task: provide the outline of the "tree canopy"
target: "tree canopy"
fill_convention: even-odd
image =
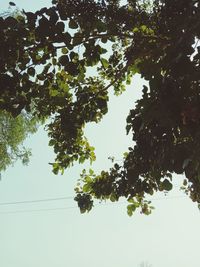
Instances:
[[[23,164],[27,164],[29,162],[29,158],[31,154],[31,151],[23,146],[23,143],[27,136],[36,132],[38,123],[37,120],[24,112],[21,113],[17,118],[13,118],[11,114],[5,111],[0,111],[0,176],[2,171],[6,170],[7,167],[11,165],[17,160],[21,160]]]
[[[7,167],[14,164],[17,160],[21,160],[24,165],[28,164],[31,153],[31,150],[24,147],[23,144],[28,135],[32,134],[36,132],[39,125],[39,120],[35,117],[23,110],[15,119],[10,113],[5,110],[1,109],[0,112],[0,178],[2,171],[6,170]],[[0,16],[5,19],[9,16],[15,18],[21,13],[16,7],[13,11],[10,9],[7,11],[1,13]],[[14,2],[10,2],[10,6],[15,6]]]
[[[108,93],[111,89],[117,96],[123,92],[134,74],[139,73],[150,85],[143,88],[143,95],[130,112],[127,118],[127,133],[132,134],[133,144],[125,154],[122,165],[115,163],[111,169],[97,174],[83,170],[81,175],[83,184],[76,188],[77,194],[76,199],[82,212],[90,210],[93,205],[93,199],[108,199],[115,201],[124,196],[129,202],[127,214],[131,215],[138,207],[144,215],[151,213],[151,204],[146,200],[146,196],[158,191],[171,191],[173,174],[185,174],[186,179],[183,181],[185,192],[189,194],[192,200],[200,204],[200,102],[200,80],[199,76],[200,48],[199,44],[200,30],[200,5],[198,0],[160,0],[148,1],[130,0],[123,4],[116,0],[99,1],[89,0],[53,0],[51,8],[43,8],[35,13],[23,11],[15,18],[9,16],[0,20],[0,110],[10,112],[15,118],[24,111],[40,118],[50,118],[47,128],[50,139],[49,145],[53,146],[56,156],[53,166],[53,173],[62,172],[76,161],[82,163],[86,160],[95,161],[95,153],[84,134],[84,126],[90,122],[98,123],[108,111],[107,104],[109,100]]]

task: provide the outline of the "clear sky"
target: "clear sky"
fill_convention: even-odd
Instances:
[[[154,267],[199,267],[200,213],[196,205],[181,193],[176,186],[172,193],[166,196],[158,194],[153,197],[153,203],[156,208],[152,215],[146,216],[136,213],[131,219],[126,213],[126,204],[123,200],[115,204],[97,204],[89,214],[81,215],[73,199],[61,200],[28,204],[1,205],[6,202],[66,197],[73,197],[74,193],[73,189],[82,167],[78,165],[69,170],[62,176],[56,176],[51,173],[51,166],[47,163],[53,161],[54,156],[53,152],[48,146],[48,139],[46,133],[41,127],[37,133],[25,142],[32,148],[33,155],[30,163],[26,168],[19,163],[8,169],[3,175],[0,185],[0,266],[5,267],[137,267],[143,261],[147,261]],[[131,143],[131,138],[125,136],[125,120],[129,110],[140,95],[143,81],[137,76],[121,97],[111,97],[109,105],[109,112],[99,125],[91,125],[87,127],[87,135],[93,145],[96,146],[97,160],[93,167],[97,170],[109,167],[111,163],[107,158],[114,155],[117,159],[121,159],[123,153]],[[17,0],[17,5],[27,10],[32,10],[50,4],[50,1],[29,1]],[[6,10],[9,1],[1,0],[1,10]],[[175,185],[179,185],[182,177],[175,177]]]

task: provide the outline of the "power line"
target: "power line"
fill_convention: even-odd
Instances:
[[[50,198],[41,199],[31,200],[26,200],[18,201],[4,202],[0,202],[0,206],[9,205],[25,204],[37,203],[44,202],[56,201],[65,200],[74,199],[74,197],[72,196],[66,196],[68,197],[64,197]],[[175,185],[174,188],[179,187],[180,187],[179,185]],[[156,200],[158,199],[154,199],[152,200]]]
[[[64,197],[50,198],[43,199],[29,200],[18,201],[8,202],[0,202],[0,206],[6,205],[10,205],[25,204],[37,203],[44,202],[56,201],[65,200],[74,199],[74,197],[70,196],[66,197]],[[154,198],[151,200],[158,200],[162,199],[162,197],[160,198]],[[172,197],[170,198],[176,198],[176,196]],[[166,198],[165,196],[164,198]]]
[[[3,205],[9,205],[24,204],[36,203],[43,202],[56,201],[63,200],[72,199],[75,197],[70,196],[69,197],[65,197],[51,198],[42,199],[30,200],[19,201],[7,202],[0,202],[1,207]]]
[[[167,197],[166,196],[164,197],[153,198],[149,200],[151,201],[155,201],[163,200],[167,199],[165,200],[171,199],[175,199],[188,197],[185,195],[179,195],[181,196],[177,195],[179,196],[173,196]]]
[[[0,214],[10,214],[27,213],[44,212],[53,211],[57,211],[73,209],[77,209],[79,207],[75,206],[70,206],[72,207],[59,207],[53,208],[35,209],[20,210],[10,211],[0,211]],[[102,202],[98,204],[95,205],[95,207],[105,206],[112,205],[116,205],[128,204],[128,202],[126,201],[123,201],[119,202],[111,202],[103,203],[102,205]],[[182,198],[186,197],[182,195],[183,196],[176,196],[166,197],[154,198],[150,200],[152,201],[158,201]],[[67,198],[56,198],[56,200],[65,199]],[[37,200],[35,201],[39,201],[41,200]],[[52,200],[54,199],[49,199]],[[70,196],[69,198],[71,198]]]
[[[13,214],[22,213],[26,213],[39,212],[50,211],[65,210],[78,208],[75,206],[71,206],[73,207],[66,207],[50,208],[38,209],[22,210],[10,211],[6,211],[0,212],[0,214]]]

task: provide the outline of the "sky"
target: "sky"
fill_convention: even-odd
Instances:
[[[147,216],[136,213],[130,218],[126,212],[126,204],[123,199],[116,203],[97,203],[90,213],[82,215],[73,200],[75,186],[81,170],[85,165],[81,166],[77,165],[67,171],[62,175],[54,175],[48,163],[53,161],[55,155],[49,146],[47,134],[41,126],[37,133],[29,138],[26,142],[27,146],[32,148],[32,157],[28,166],[23,166],[19,161],[4,173],[0,182],[0,266],[6,267],[137,267],[145,260],[154,267],[199,267],[200,213],[196,204],[182,194],[177,187],[183,177],[175,176],[174,190],[166,196],[159,194],[155,195],[152,199],[155,209],[151,215]],[[133,145],[130,137],[125,135],[125,121],[129,110],[134,106],[134,102],[141,96],[142,86],[145,82],[136,75],[131,85],[127,87],[127,91],[119,97],[112,96],[109,103],[109,112],[98,125],[92,124],[87,127],[86,134],[90,141],[96,148],[97,160],[93,167],[97,171],[108,168],[111,164],[107,157],[112,156],[120,160],[127,147]],[[50,5],[50,1],[31,1],[19,0],[14,3],[26,10],[35,10],[40,7]],[[10,202],[39,200],[57,198],[57,200],[32,203],[4,204]],[[1,10],[6,10],[9,1],[1,0]],[[62,196],[69,199],[59,200]]]

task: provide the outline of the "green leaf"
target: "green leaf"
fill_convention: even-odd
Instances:
[[[131,205],[128,205],[127,208],[127,213],[129,217],[130,215],[130,218],[133,214]]]
[[[112,202],[114,202],[118,200],[118,198],[116,194],[112,193],[110,196],[111,203]]]
[[[17,5],[13,2],[9,2],[9,5],[11,6],[15,6]]]
[[[65,47],[64,46],[61,50],[62,54],[67,54],[68,53],[68,49]]]
[[[109,65],[109,63],[107,59],[103,58],[101,58],[101,62],[104,68],[107,69]]]
[[[59,95],[59,91],[57,90],[51,89],[50,92],[50,96],[54,97],[58,95]]]
[[[55,65],[57,64],[57,59],[56,58],[52,58],[52,64]]]
[[[83,192],[86,193],[90,192],[91,188],[89,184],[84,184],[83,188]]]
[[[172,190],[173,186],[172,185],[169,181],[170,180],[165,179],[162,183],[162,186],[164,190],[168,191]]]
[[[85,159],[84,155],[83,157],[82,155],[79,159],[79,163],[81,164],[84,163]]]
[[[94,175],[94,171],[91,169],[89,169],[89,173],[91,176]]]
[[[135,210],[136,210],[136,206],[133,204],[131,204],[127,206],[127,214],[130,216],[132,216]]]
[[[56,142],[54,139],[51,139],[49,142],[49,146],[54,146]]]
[[[131,78],[129,77],[127,77],[126,84],[129,85],[131,84]]]
[[[59,165],[56,161],[56,163],[53,163],[53,173],[57,175],[59,171]]]
[[[103,21],[98,21],[96,25],[97,28],[99,32],[105,32],[107,29],[106,23],[102,22]]]
[[[143,25],[139,28],[144,32],[146,32],[147,28],[148,29],[146,25]]]

